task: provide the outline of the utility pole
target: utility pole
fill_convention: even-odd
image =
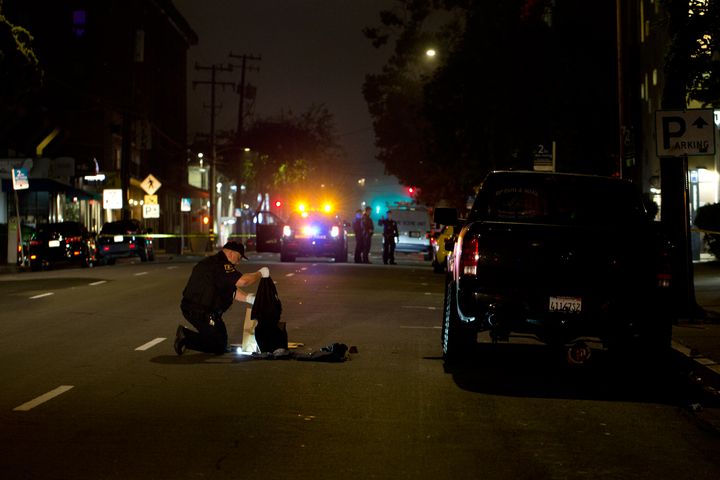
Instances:
[[[212,233],[217,234],[219,230],[216,208],[217,202],[216,198],[217,194],[216,155],[215,126],[216,85],[220,85],[221,87],[234,86],[232,82],[218,82],[216,79],[217,72],[231,72],[233,69],[231,65],[225,67],[221,65],[201,66],[196,64],[195,69],[201,71],[205,71],[209,70],[211,73],[211,81],[193,81],[193,89],[198,85],[207,84],[211,86],[211,102],[210,107],[211,111],[210,120],[210,132],[209,139],[211,151],[211,163],[209,184],[210,196],[210,207],[209,212],[211,220],[212,229]]]
[[[239,102],[238,117],[238,121],[236,137],[238,144],[238,146],[244,130],[244,118],[245,112],[244,107],[246,92],[246,84],[245,77],[246,71],[259,71],[259,67],[252,67],[247,65],[247,61],[260,61],[263,59],[259,56],[255,56],[246,54],[238,55],[234,54],[231,52],[228,57],[241,59],[241,65],[233,65],[241,68],[241,81],[237,88],[238,93],[240,97]]]

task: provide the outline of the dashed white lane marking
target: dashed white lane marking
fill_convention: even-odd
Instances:
[[[151,341],[146,343],[145,344],[140,346],[135,349],[137,351],[145,351],[162,342],[167,339],[164,337],[158,337]]]
[[[304,271],[308,270],[307,269],[307,267],[303,267],[299,270]]]
[[[434,310],[438,310],[442,309],[440,307],[430,306],[403,306],[400,308],[413,309],[421,309]]]
[[[48,293],[39,294],[34,296],[28,297],[31,299],[36,299],[45,297],[49,296],[54,295],[54,292],[46,292]]]
[[[295,274],[291,272],[291,273],[286,274],[286,277],[291,277],[295,275]]]
[[[134,276],[139,276],[146,275],[149,273],[146,271],[144,272],[139,272],[134,274]]]
[[[100,280],[100,281],[93,282],[88,285],[93,286],[94,286],[106,283],[108,282],[104,280]]]
[[[400,326],[401,329],[439,329],[442,327],[438,326]]]
[[[74,387],[70,385],[61,385],[55,389],[19,406],[14,408],[13,411],[28,411],[36,407],[41,404],[46,402],[68,391]]]

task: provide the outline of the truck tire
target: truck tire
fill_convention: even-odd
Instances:
[[[461,321],[457,309],[457,298],[455,292],[455,287],[453,283],[446,284],[444,311],[441,333],[441,341],[443,358],[447,361],[453,361],[461,359],[469,354],[476,341],[476,332]]]

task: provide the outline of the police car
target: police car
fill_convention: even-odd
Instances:
[[[329,257],[334,258],[335,262],[346,262],[348,250],[347,241],[347,234],[343,221],[332,211],[332,207],[328,203],[319,209],[311,209],[302,204],[300,204],[283,226],[280,244],[280,261],[285,262],[293,262],[298,257]]]

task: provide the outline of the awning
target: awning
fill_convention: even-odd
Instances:
[[[67,185],[55,180],[46,178],[29,178],[29,189],[19,191],[20,194],[24,191],[35,192],[46,192],[56,194],[65,194],[66,197],[76,197],[81,200],[102,200],[101,195],[83,190]],[[12,179],[2,179],[2,191],[7,192],[13,192]]]

